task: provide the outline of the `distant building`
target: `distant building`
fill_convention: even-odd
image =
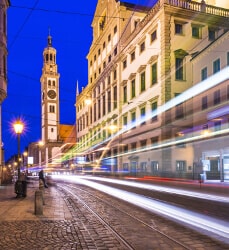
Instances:
[[[0,166],[3,167],[4,163],[3,143],[2,142],[2,103],[6,97],[7,95],[7,10],[10,5],[10,1],[8,0],[0,0]],[[0,182],[1,184],[2,177],[1,175],[2,171],[0,171],[0,175],[1,177]]]
[[[109,1],[98,1],[92,24],[93,32],[93,40],[88,55],[88,84],[78,96],[76,104],[78,153],[82,153],[91,161],[92,165],[108,169],[112,171],[123,171],[145,175],[176,176],[182,177],[193,175],[193,165],[195,161],[195,150],[192,144],[179,143],[183,130],[193,128],[192,104],[180,103],[173,105],[173,100],[185,91],[192,87],[196,78],[192,58],[200,52],[207,48],[227,31],[229,27],[228,18],[229,10],[225,8],[227,3],[222,1],[194,1],[181,0],[177,1],[162,0],[158,1],[150,8],[113,0]],[[224,4],[219,6],[219,2]],[[167,107],[168,102],[171,106]]]

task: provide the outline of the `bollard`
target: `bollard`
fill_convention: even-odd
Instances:
[[[42,180],[40,178],[39,181],[39,189],[42,193],[43,205],[45,205],[44,194],[44,184]]]
[[[43,192],[39,190],[38,189],[35,193],[35,214],[38,215],[43,215]]]

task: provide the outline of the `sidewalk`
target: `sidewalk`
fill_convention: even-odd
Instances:
[[[43,207],[43,215],[35,215],[35,191],[38,190],[38,181],[33,181],[27,184],[27,197],[17,198],[14,192],[14,184],[4,186],[0,186],[0,250],[38,250],[45,249],[43,250],[61,249],[66,250],[71,249],[78,250],[82,249],[78,244],[79,241],[77,223],[75,223],[69,210],[65,203],[64,199],[55,187],[51,186],[45,190],[45,204]]]
[[[51,186],[45,189],[44,197],[45,203],[43,207],[43,215],[35,215],[35,191],[38,190],[38,181],[29,181],[27,188],[27,197],[23,198],[16,198],[16,194],[14,192],[14,184],[4,186],[0,186],[0,221],[9,220],[48,220],[46,219],[55,220],[67,220],[72,218],[72,217],[63,199],[59,194],[55,188]]]

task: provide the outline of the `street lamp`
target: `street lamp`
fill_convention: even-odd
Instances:
[[[20,136],[23,131],[24,127],[24,125],[19,118],[13,125],[15,133],[17,134],[18,146],[18,180],[20,177]]]

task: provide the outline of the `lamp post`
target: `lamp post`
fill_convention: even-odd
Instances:
[[[18,148],[18,180],[20,177],[20,136],[23,131],[24,125],[19,118],[13,125],[15,133],[17,134]]]
[[[44,142],[42,140],[38,142],[39,148],[39,166],[41,169],[42,159],[41,149],[44,145]]]

